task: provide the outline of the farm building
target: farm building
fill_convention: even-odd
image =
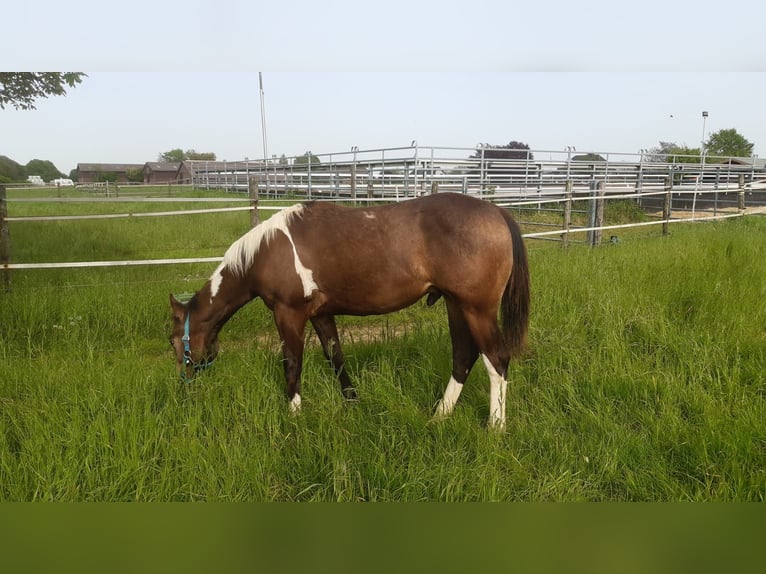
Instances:
[[[110,163],[78,163],[77,167],[78,183],[91,183],[104,181],[104,177],[116,176],[118,182],[127,182],[131,180],[128,178],[129,172],[136,172],[140,173],[145,166],[142,164]]]
[[[176,181],[180,183],[191,183],[197,185],[205,185],[211,178],[216,179],[235,181],[237,177],[233,174],[239,174],[242,181],[246,183],[247,179],[245,174],[254,173],[261,169],[262,162],[257,160],[251,161],[234,161],[230,162],[224,161],[190,160],[184,160],[178,167],[176,175]]]
[[[739,165],[751,167],[757,170],[761,170],[766,169],[766,159],[754,157],[748,158],[732,158],[728,159],[725,163],[731,165]]]
[[[147,162],[143,168],[143,182],[149,184],[172,183],[177,183],[177,176],[181,162]]]

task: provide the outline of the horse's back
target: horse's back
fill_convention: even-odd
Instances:
[[[334,302],[336,312],[354,314],[382,313],[407,306],[429,292],[486,300],[486,293],[491,292],[490,300],[498,299],[509,276],[512,263],[511,237],[502,210],[487,202],[459,194],[443,193],[394,204],[372,207],[351,208],[325,203],[309,203],[291,226],[291,232],[303,265],[312,270],[315,281],[328,300]]]

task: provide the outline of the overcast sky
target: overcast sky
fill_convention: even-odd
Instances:
[[[66,3],[33,1],[4,7],[4,21],[16,23],[0,35],[3,69],[72,69],[85,71],[89,76],[65,97],[39,101],[37,111],[0,110],[0,153],[24,164],[33,159],[49,159],[66,174],[80,162],[146,162],[175,147],[216,153],[223,160],[263,157],[258,76],[263,71],[269,155],[317,153],[409,145],[469,147],[481,142],[500,144],[519,139],[537,150],[560,150],[569,145],[583,152],[636,152],[665,140],[696,147],[702,138],[702,110],[709,111],[704,134],[733,127],[755,144],[755,154],[766,157],[766,44],[762,41],[766,3],[735,0],[722,4],[704,0],[686,4],[654,0],[628,4],[596,0],[532,2],[489,0],[423,2],[391,0],[381,3],[341,0],[281,3],[229,0],[113,3],[75,0]]]

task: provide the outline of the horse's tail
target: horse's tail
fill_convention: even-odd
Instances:
[[[510,231],[512,239],[513,262],[511,274],[502,297],[501,306],[501,317],[503,336],[513,358],[518,358],[523,354],[526,348],[530,309],[530,281],[527,254],[520,227],[507,211],[502,210]]]

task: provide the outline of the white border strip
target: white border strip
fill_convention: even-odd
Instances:
[[[0,270],[15,269],[44,269],[67,268],[102,267],[127,266],[152,265],[172,264],[221,262],[223,257],[209,257],[207,258],[163,259],[133,260],[135,261],[103,261],[81,262],[37,263],[0,264]]]
[[[156,212],[129,213],[113,214],[89,215],[57,216],[32,216],[6,217],[6,221],[18,222],[27,221],[54,221],[77,220],[118,219],[122,218],[143,217],[149,217],[202,214],[243,211],[253,211],[253,206],[243,207],[218,208],[194,210]],[[258,211],[265,210],[280,211],[283,207],[263,207],[259,206]]]
[[[77,220],[113,219],[139,217],[153,217],[186,214],[198,214],[252,210],[252,207],[234,207],[230,208],[222,208],[195,210],[160,212],[125,213],[115,214],[85,215],[59,216],[35,216],[7,217],[5,221],[54,221]]]

